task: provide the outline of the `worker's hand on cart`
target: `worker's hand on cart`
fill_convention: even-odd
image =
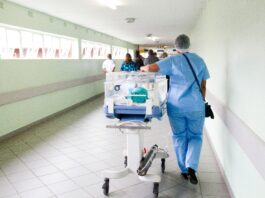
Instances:
[[[142,66],[140,69],[141,72],[149,72],[149,65],[145,65],[147,66]]]
[[[143,66],[139,69],[143,72],[158,72],[159,70],[159,66],[156,64],[151,64],[149,65]]]

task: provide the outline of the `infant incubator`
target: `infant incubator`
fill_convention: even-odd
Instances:
[[[107,128],[119,128],[127,137],[127,146],[124,159],[125,168],[120,171],[104,171],[103,176],[105,179],[102,188],[105,195],[109,195],[109,185],[110,179],[117,179],[122,178],[130,174],[137,174],[141,181],[150,182],[154,183],[153,190],[154,197],[158,197],[159,188],[159,184],[161,180],[161,176],[156,174],[149,174],[147,173],[153,162],[156,158],[161,159],[161,170],[163,174],[165,170],[165,161],[169,156],[166,150],[160,148],[155,144],[146,153],[144,147],[144,133],[146,129],[152,129],[148,125],[154,117],[160,120],[166,111],[167,81],[166,76],[160,76],[154,73],[132,72],[114,72],[114,73],[106,73],[104,110],[105,116],[112,119],[117,118],[119,121],[112,125],[107,125]]]

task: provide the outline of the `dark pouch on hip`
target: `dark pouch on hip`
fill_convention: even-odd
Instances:
[[[210,106],[208,103],[207,101],[205,104],[205,117],[211,117],[209,118],[214,119],[214,114],[211,108],[211,104]]]

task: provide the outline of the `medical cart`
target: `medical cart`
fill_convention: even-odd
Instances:
[[[153,118],[161,119],[165,113],[166,109],[167,79],[163,76],[159,76],[154,73],[132,72],[114,72],[114,73],[106,73],[104,110],[105,114],[108,118],[118,119],[119,121],[112,125],[107,125],[107,128],[114,128],[118,129],[127,136],[127,148],[125,156],[125,168],[120,171],[104,171],[102,174],[105,179],[102,188],[105,195],[109,195],[109,185],[110,179],[117,179],[125,177],[129,174],[137,174],[140,180],[146,182],[150,182],[154,183],[153,190],[154,197],[158,197],[159,189],[159,184],[162,176],[153,174],[148,174],[148,170],[151,166],[154,159],[161,159],[161,170],[163,174],[165,170],[165,161],[169,156],[166,149],[159,148],[156,144],[151,147],[147,153],[144,152],[144,132],[148,129],[152,129],[148,125]]]

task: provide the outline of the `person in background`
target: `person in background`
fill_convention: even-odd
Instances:
[[[151,48],[148,52],[148,56],[144,61],[144,65],[147,65],[152,64],[159,61],[158,57],[156,57],[152,49]]]
[[[138,50],[136,50],[136,57],[135,62],[137,70],[140,70],[141,67],[144,66],[143,58],[140,54],[140,51]]]
[[[158,52],[154,52],[154,56],[159,59],[157,53]]]
[[[141,71],[158,72],[163,75],[170,75],[170,87],[167,98],[167,111],[172,131],[172,135],[173,143],[177,159],[183,178],[190,181],[193,184],[198,184],[197,174],[199,161],[203,138],[203,129],[205,117],[205,107],[204,100],[206,93],[206,81],[210,76],[206,65],[203,59],[195,53],[189,53],[190,41],[189,37],[185,35],[179,35],[176,40],[175,43],[178,54],[173,56],[168,57],[162,60],[157,63],[141,67]],[[196,76],[197,76],[200,86],[197,83],[188,61],[190,62]]]
[[[165,52],[163,52],[160,57],[161,60],[168,57],[168,54]]]
[[[107,58],[103,63],[103,64],[102,68],[104,73],[113,72],[114,72],[115,68],[115,63],[113,59],[112,61],[112,56],[113,55],[109,54],[108,53]]]
[[[121,71],[126,71],[128,72],[133,71],[137,71],[137,68],[135,62],[134,63],[131,56],[128,52],[125,57],[125,61],[122,63],[121,67]]]

